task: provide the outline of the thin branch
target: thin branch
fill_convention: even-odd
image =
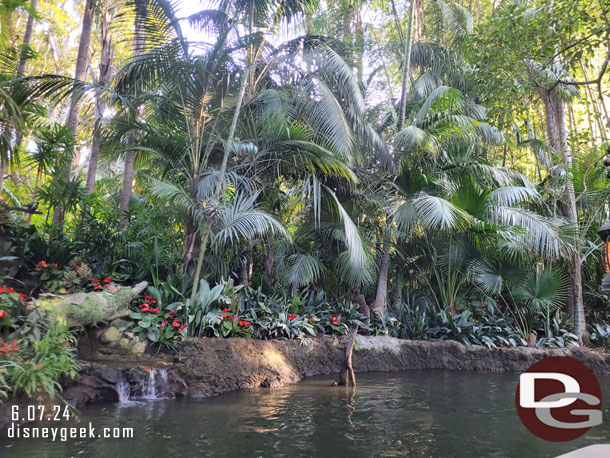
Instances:
[[[558,79],[557,83],[568,85],[585,85],[598,84],[601,82],[602,78],[606,72],[610,61],[610,40],[608,43],[608,51],[597,78],[593,80],[585,81],[570,81]]]
[[[572,48],[587,40],[596,35],[602,32],[610,32],[610,28],[606,27],[594,31],[588,35],[566,46],[562,49],[549,58],[549,62],[552,62],[557,57]]]

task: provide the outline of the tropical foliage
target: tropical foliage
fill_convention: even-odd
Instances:
[[[328,9],[316,0],[211,1],[199,7],[189,2],[153,0],[78,2],[80,17],[49,9],[49,2],[40,0],[36,11],[22,2],[10,2],[1,10],[0,65],[0,272],[6,287],[33,300],[41,294],[102,290],[109,285],[149,281],[147,293],[133,307],[131,331],[144,341],[171,346],[188,337],[306,338],[321,333],[345,334],[356,324],[364,332],[414,339],[453,339],[469,345],[504,346],[531,345],[556,347],[589,340],[607,346],[608,296],[597,288],[604,269],[597,229],[606,218],[609,189],[604,165],[610,165],[608,134],[608,4],[561,0],[453,2],[426,0],[411,3],[342,1]],[[3,335],[15,331],[12,304],[1,304],[12,324],[1,322]],[[21,374],[16,380],[29,395],[40,383]],[[82,25],[78,47],[70,47],[68,37]],[[33,33],[20,35],[27,23],[33,24]],[[30,348],[38,348],[46,337],[40,335]],[[48,326],[48,340],[60,331]]]

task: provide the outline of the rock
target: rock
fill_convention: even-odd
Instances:
[[[131,288],[124,287],[113,294],[104,291],[100,292],[79,293],[60,296],[42,297],[37,303],[37,307],[53,319],[64,319],[70,327],[76,327],[96,324],[105,321],[109,321],[128,316],[131,312],[129,305],[147,286],[147,282],[142,282]]]
[[[145,352],[146,348],[146,343],[142,341],[138,341],[133,344],[133,345],[129,351],[133,354],[142,354]]]
[[[110,344],[114,343],[121,337],[121,333],[116,327],[112,326],[108,328],[100,335],[99,339],[100,341],[101,342],[105,344]]]
[[[118,340],[117,344],[117,348],[121,351],[126,353],[130,352],[133,345],[132,341],[124,337],[122,337]]]
[[[110,323],[110,325],[116,328],[121,331],[125,331],[125,330],[130,328],[133,324],[133,322],[118,318],[117,318]]]

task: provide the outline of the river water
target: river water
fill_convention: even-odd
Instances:
[[[69,439],[65,442],[40,439],[3,440],[0,444],[0,457],[107,457],[111,458],[166,457],[437,457],[471,458],[476,457],[552,457],[590,444],[610,442],[610,412],[604,408],[604,424],[590,430],[585,436],[568,443],[550,443],[537,438],[523,427],[516,413],[513,401],[519,374],[501,374],[441,371],[409,371],[398,373],[357,373],[358,387],[354,396],[348,388],[330,386],[331,378],[312,378],[297,384],[278,389],[244,390],[208,399],[142,400],[120,404],[87,406],[80,411],[79,418],[49,426],[86,426],[90,421],[98,433],[104,427],[134,427],[134,439]],[[610,378],[600,378],[604,396],[610,396]]]

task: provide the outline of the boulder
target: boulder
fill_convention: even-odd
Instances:
[[[121,335],[120,331],[116,328],[112,326],[108,328],[100,335],[100,341],[105,344],[111,344],[117,341],[121,336]]]
[[[139,355],[144,353],[146,349],[146,343],[142,341],[136,341],[131,348],[130,351],[133,354]]]

